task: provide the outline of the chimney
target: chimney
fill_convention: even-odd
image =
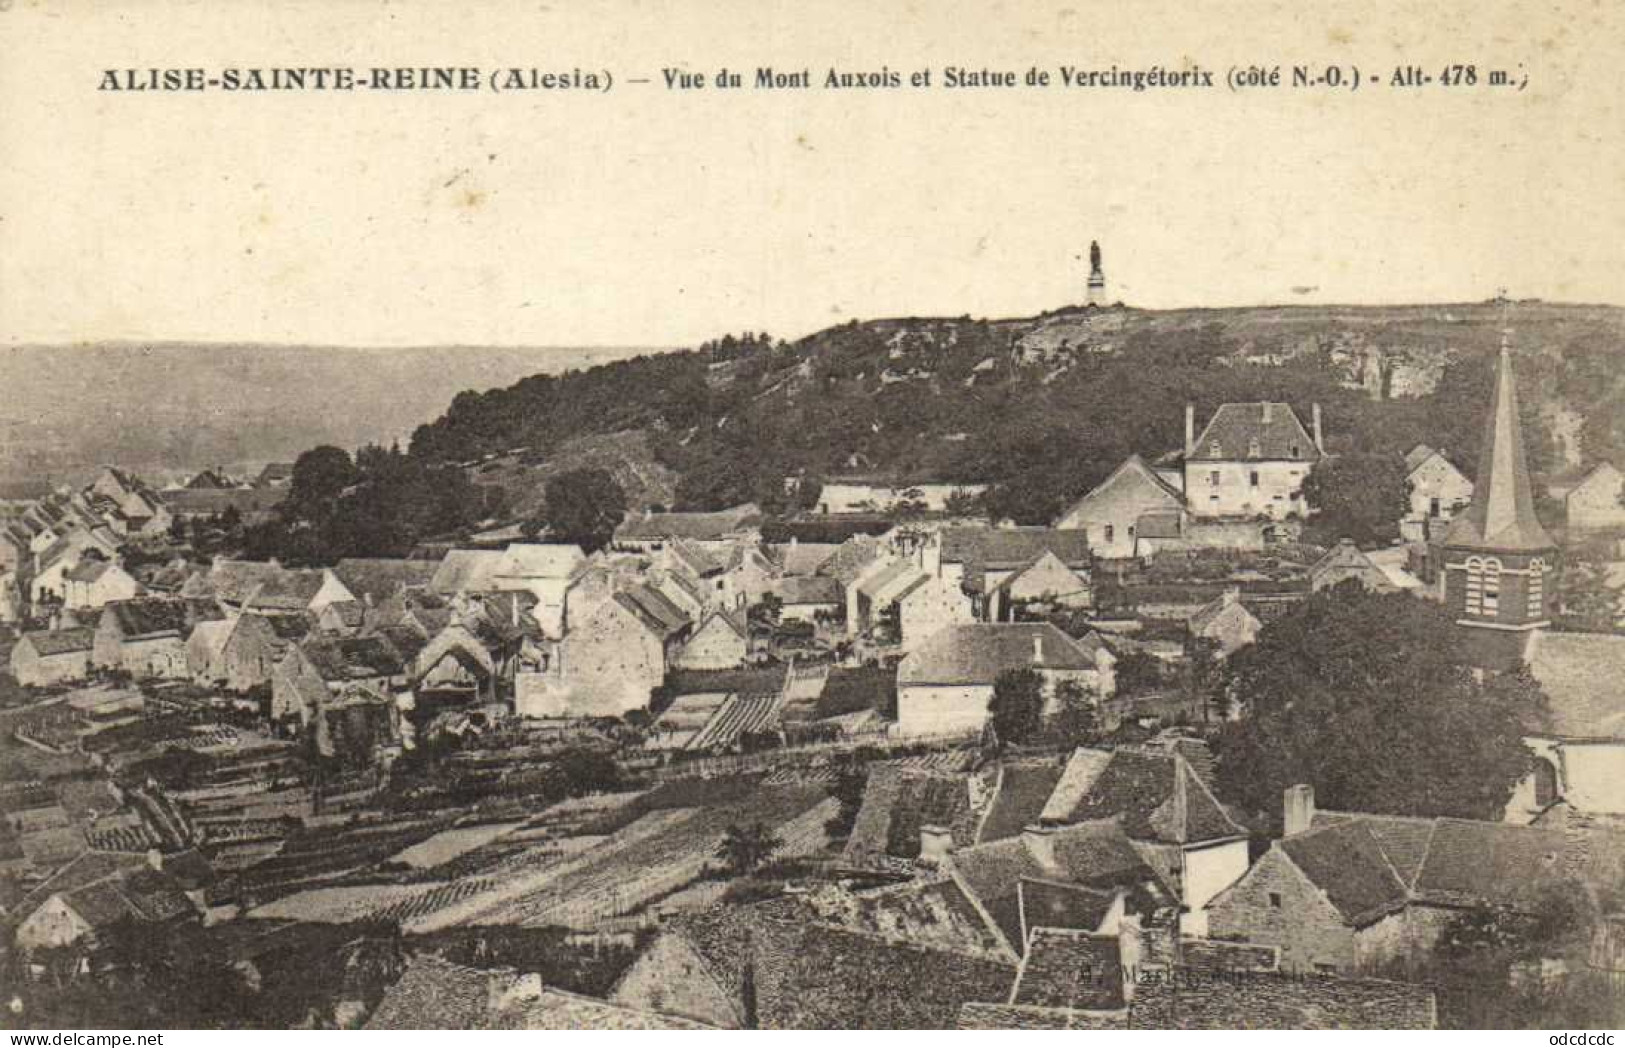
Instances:
[[[1296,784],[1284,790],[1283,818],[1283,836],[1288,837],[1307,832],[1311,827],[1315,812],[1314,788],[1308,784]]]
[[[1021,838],[1024,845],[1046,872],[1054,872],[1057,868],[1053,838],[1054,828],[1046,825],[1035,823],[1023,829]]]
[[[1195,454],[1195,422],[1194,405],[1187,404],[1185,410],[1185,457],[1189,458]]]
[[[1264,402],[1262,406],[1262,422],[1267,425],[1271,423],[1273,418],[1273,410],[1274,404],[1271,402]]]
[[[1041,633],[1035,633],[1033,640],[1033,646],[1032,661],[1034,665],[1044,665],[1044,655],[1042,642],[1043,638]]]
[[[1317,403],[1312,404],[1312,435],[1317,452],[1324,454],[1324,450],[1322,430],[1322,417],[1321,406]]]
[[[923,824],[920,831],[920,862],[940,866],[946,859],[953,846],[951,831],[944,826],[933,824]]]

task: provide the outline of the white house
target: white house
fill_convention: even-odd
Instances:
[[[1263,402],[1223,404],[1197,437],[1193,407],[1187,406],[1183,493],[1189,513],[1197,517],[1237,517],[1283,519],[1290,515],[1307,516],[1307,505],[1301,493],[1303,481],[1323,456],[1319,405],[1313,408],[1313,435],[1305,429],[1289,404]]]
[[[1625,526],[1625,504],[1621,500],[1625,484],[1625,475],[1611,463],[1603,462],[1594,467],[1564,497],[1567,522],[1571,529],[1582,530]]]
[[[1474,485],[1443,453],[1420,443],[1407,454],[1405,460],[1409,493],[1409,509],[1400,526],[1402,537],[1408,541],[1425,542],[1432,537],[1442,536],[1456,513],[1471,503]]]
[[[1047,696],[1052,697],[1061,681],[1077,681],[1101,698],[1115,691],[1114,657],[1095,633],[1076,641],[1050,623],[973,623],[949,626],[936,632],[905,656],[898,668],[898,733],[902,735],[929,735],[979,732],[986,724],[996,679],[1008,670],[1033,669],[1042,678]]]
[[[1055,528],[1086,531],[1090,548],[1100,557],[1121,559],[1137,556],[1136,543],[1147,515],[1181,517],[1184,512],[1184,497],[1179,485],[1183,484],[1183,474],[1176,471],[1158,472],[1137,455],[1132,455],[1097,486],[1069,507],[1056,521]]]

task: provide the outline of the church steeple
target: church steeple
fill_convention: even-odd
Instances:
[[[1530,637],[1548,623],[1548,611],[1555,587],[1558,548],[1536,516],[1522,436],[1511,350],[1504,339],[1471,506],[1456,518],[1441,544],[1443,597],[1456,620],[1471,661],[1482,668],[1500,671],[1515,668],[1524,658]]]
[[[1556,546],[1537,518],[1525,456],[1510,346],[1503,337],[1492,405],[1470,507],[1455,520],[1444,541],[1446,547],[1483,549],[1488,551],[1547,550]]]

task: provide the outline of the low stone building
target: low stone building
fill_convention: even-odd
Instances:
[[[12,648],[9,661],[12,676],[22,685],[37,687],[82,680],[89,675],[95,632],[85,628],[25,632]]]

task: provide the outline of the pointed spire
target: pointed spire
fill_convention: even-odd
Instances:
[[[1492,404],[1471,506],[1454,522],[1444,542],[1447,547],[1482,549],[1488,551],[1530,551],[1556,548],[1554,542],[1537,519],[1524,449],[1511,351],[1507,337],[1504,332]]]

